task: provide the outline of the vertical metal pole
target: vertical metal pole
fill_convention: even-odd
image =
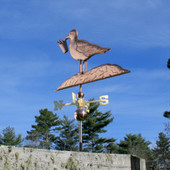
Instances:
[[[82,92],[82,85],[79,85],[79,92]]]
[[[81,153],[82,149],[82,121],[79,121],[79,150]]]
[[[81,153],[82,149],[82,121],[79,121],[79,150]],[[81,75],[82,71],[82,62],[80,59],[79,66],[79,72]],[[82,92],[82,86],[80,83],[79,88],[79,92]]]
[[[81,75],[82,71],[82,61],[80,59],[79,66],[79,72]],[[82,92],[82,85],[80,83],[79,88],[79,92]]]

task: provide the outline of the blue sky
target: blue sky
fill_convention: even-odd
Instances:
[[[99,107],[102,112],[110,110],[114,117],[114,122],[107,127],[108,132],[104,136],[109,137],[113,137],[119,141],[128,133],[136,134],[141,133],[144,138],[154,143],[157,138],[159,132],[164,131],[164,124],[167,120],[162,116],[164,111],[170,110],[170,70],[166,67],[167,61],[170,57],[170,1],[166,0],[132,0],[128,1],[124,0],[106,0],[90,1],[74,0],[68,1],[46,0],[42,1],[38,0],[31,0],[27,1],[17,0],[1,0],[0,3],[0,106],[0,131],[9,125],[15,128],[16,132],[26,135],[26,131],[31,129],[31,125],[36,123],[34,116],[39,115],[39,110],[45,108],[54,111],[53,100],[64,100],[64,102],[71,102],[71,92],[78,93],[78,87],[62,90],[58,92],[54,92],[65,80],[78,72],[78,62],[71,57],[69,53],[63,54],[56,42],[60,39],[64,39],[72,29],[77,29],[79,33],[79,39],[83,39],[101,46],[111,48],[111,51],[103,55],[97,55],[88,60],[88,69],[107,63],[116,64],[131,71],[131,73],[91,83],[83,86],[83,90],[85,94],[85,99],[93,98],[98,99],[99,96],[109,94],[109,105]],[[70,106],[56,112],[59,116],[66,114],[69,118],[73,118],[74,111],[76,110],[75,106]]]

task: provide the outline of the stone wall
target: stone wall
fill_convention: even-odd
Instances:
[[[91,153],[83,152],[60,151],[53,150],[35,149],[30,148],[18,147],[0,146],[0,170],[63,170],[67,169],[72,170],[99,170],[97,169],[106,170],[142,170],[146,170],[145,165],[145,160],[134,157],[130,155],[118,154]]]

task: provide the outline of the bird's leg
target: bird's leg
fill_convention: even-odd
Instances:
[[[79,72],[81,75],[82,69],[82,60],[78,60],[80,61],[79,64]]]
[[[84,60],[82,64],[82,60],[79,60],[79,74],[83,74],[84,72]]]
[[[83,60],[82,72],[83,75],[84,72],[84,62]]]
[[[82,73],[87,72],[87,61],[83,61],[83,67],[82,65],[83,69],[82,67]]]
[[[85,62],[85,72],[87,72],[87,59]]]

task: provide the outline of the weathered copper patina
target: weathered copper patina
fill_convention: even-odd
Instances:
[[[62,83],[56,90],[57,91],[71,87],[88,83],[104,79],[116,76],[123,74],[129,73],[130,71],[123,68],[115,64],[106,64],[99,66],[92,69],[88,71],[83,73],[84,74],[79,73],[73,76]]]

